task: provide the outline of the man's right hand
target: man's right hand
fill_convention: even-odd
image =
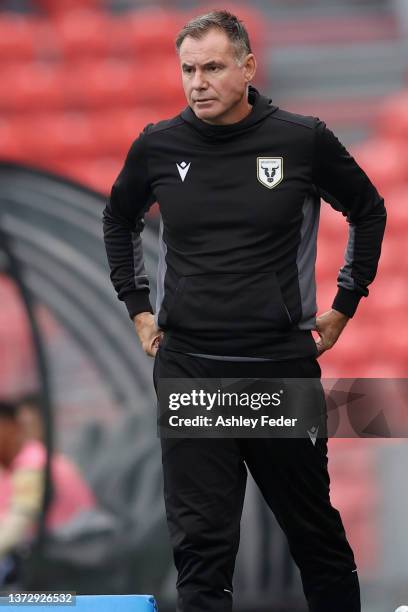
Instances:
[[[135,329],[143,348],[147,355],[154,357],[156,354],[161,340],[163,336],[163,331],[156,326],[154,315],[149,312],[143,312],[136,315],[133,319]]]

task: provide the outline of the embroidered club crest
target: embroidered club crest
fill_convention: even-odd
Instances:
[[[258,157],[257,160],[257,177],[260,182],[265,186],[270,189],[276,187],[283,179],[283,157],[274,158]]]

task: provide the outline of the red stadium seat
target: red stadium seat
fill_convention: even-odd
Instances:
[[[134,11],[114,19],[111,23],[115,52],[133,56],[141,61],[155,57],[160,58],[167,55],[171,57],[175,54],[175,40],[177,33],[185,21],[184,14],[158,9]]]
[[[334,209],[325,201],[321,199],[320,228],[319,236],[323,233],[331,242],[332,246],[336,244],[345,245],[345,240],[347,239],[348,229],[348,224],[344,215],[340,212]]]
[[[379,279],[383,275],[392,275],[396,271],[401,260],[401,254],[394,246],[394,241],[390,237],[388,232],[387,239],[385,239],[382,246],[380,262],[379,263],[379,272],[376,280],[376,284],[375,289],[376,289]]]
[[[398,260],[394,258],[394,277],[392,274],[392,269],[388,268],[382,267],[370,291],[369,300],[370,311],[378,318],[379,311],[385,316],[390,316],[386,313],[394,313],[400,310],[405,310],[405,306],[408,302],[408,284],[406,281],[407,267],[399,269]],[[401,267],[401,247],[395,251],[399,253],[399,262]],[[384,249],[387,253],[388,248],[384,244]]]
[[[160,108],[165,105],[170,101],[180,109],[185,107],[186,101],[182,87],[180,71],[178,60],[174,57],[170,57],[162,60],[156,59],[139,66],[140,70],[138,77],[139,86],[138,90],[139,96],[138,103],[151,103]]]
[[[388,212],[387,223],[388,228],[387,233],[392,232],[392,236],[395,237],[399,235],[403,235],[406,237],[408,229],[408,208],[407,204],[408,200],[408,184],[406,183],[400,186],[396,186],[393,190],[387,193],[387,197],[386,204]],[[408,158],[408,149],[407,151],[407,160]]]
[[[89,116],[90,127],[101,156],[104,157],[111,155],[118,156],[124,158],[133,141],[148,123],[157,123],[161,118],[159,114],[147,109],[135,110],[125,109],[123,110],[116,110],[94,113]]]
[[[394,187],[408,178],[408,165],[406,162],[406,146],[402,143],[385,139],[379,139],[375,140],[371,140],[364,144],[355,148],[355,155],[356,160],[362,167],[381,193],[385,190]]]
[[[96,9],[104,7],[104,0],[35,0],[35,2],[41,10],[51,15],[60,14],[79,9]]]
[[[15,14],[11,13],[0,13],[0,61],[18,61],[31,60],[35,57],[36,42],[33,28],[31,26],[31,21]]]
[[[113,158],[102,158],[96,159],[84,166],[81,177],[84,184],[102,193],[108,194],[123,165],[123,159],[111,157]]]
[[[337,440],[330,440],[330,461],[332,481],[331,490],[331,499],[334,506],[340,510],[344,524],[353,547],[358,552],[357,557],[358,566],[365,571],[373,567],[378,559],[379,549],[376,534],[376,525],[374,519],[379,501],[379,493],[376,486],[375,462],[374,447],[363,443],[361,440],[353,441],[346,447],[336,444]],[[359,469],[354,469],[357,464]]]
[[[368,319],[365,312],[360,319],[358,325],[349,326],[345,332],[339,339],[336,344],[336,353],[340,352],[348,356],[349,361],[361,363],[370,362],[378,347],[378,340],[373,331],[373,325]]]
[[[3,69],[0,81],[0,109],[8,111],[32,111],[50,109],[59,109],[64,107],[65,100],[64,95],[64,84],[61,73],[52,66],[44,63],[37,63],[22,65],[18,64],[14,65],[9,65]]]
[[[5,60],[15,63],[34,61],[54,60],[57,56],[57,45],[56,34],[50,20],[42,17],[34,16],[11,16],[9,19],[7,13],[2,15],[0,12],[0,61]]]
[[[123,61],[105,60],[107,61],[87,61],[76,64],[68,64],[63,66],[61,72],[65,85],[65,90],[68,108],[95,108],[130,105],[134,103],[137,96],[138,86],[137,74],[129,62]]]
[[[81,10],[83,11],[74,11],[61,15],[53,21],[53,26],[58,42],[58,47],[63,58],[70,60],[75,59],[81,60],[90,57],[98,57],[108,55],[111,49],[111,40],[110,36],[112,19],[105,13]]]
[[[386,137],[393,138],[407,142],[408,140],[408,89],[401,92],[388,98],[381,106],[378,118],[378,132],[381,137]]]
[[[332,243],[329,237],[325,237],[323,233],[318,239],[318,243],[316,267],[317,278],[319,282],[326,279],[335,281],[339,268],[342,263],[341,252],[333,253],[333,248]]]
[[[84,159],[80,161],[73,159],[62,159],[51,162],[49,168],[63,176],[73,179],[86,186],[94,189],[104,194],[108,194],[123,165],[123,159],[111,157],[113,158],[94,158]]]
[[[63,75],[67,105],[76,108],[107,108],[149,104],[158,107],[170,99],[174,104],[178,101],[181,108],[185,107],[185,100],[178,71],[178,65],[176,59],[167,59],[162,61],[154,60],[142,63],[119,60],[111,60],[88,62],[66,65],[63,69]]]
[[[45,163],[52,159],[89,156],[97,149],[97,144],[93,139],[93,134],[86,115],[71,113],[43,114],[19,120],[20,135],[19,141],[23,144],[26,160]]]
[[[18,126],[15,121],[12,121],[5,118],[0,118],[0,159],[7,160],[23,159],[24,151],[23,145],[16,136],[17,136],[17,130]]]

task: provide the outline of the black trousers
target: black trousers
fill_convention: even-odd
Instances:
[[[330,481],[327,466],[327,438],[317,438],[315,445],[307,438],[161,438],[166,514],[175,563],[178,573],[177,587],[178,597],[177,612],[232,612],[232,581],[240,533],[240,524],[248,469],[287,537],[291,553],[300,570],[305,595],[311,612],[361,612],[359,586],[353,553],[347,541],[339,513],[331,504],[329,494]],[[239,362],[202,359],[160,348],[155,359],[153,378],[156,390],[159,378],[320,378],[321,372],[318,362],[313,358],[276,362]]]

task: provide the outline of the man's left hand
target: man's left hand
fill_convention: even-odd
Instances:
[[[316,344],[318,351],[318,357],[324,352],[329,349],[335,344],[348,321],[349,317],[333,309],[332,309],[319,316],[316,320],[316,330],[320,337]]]

